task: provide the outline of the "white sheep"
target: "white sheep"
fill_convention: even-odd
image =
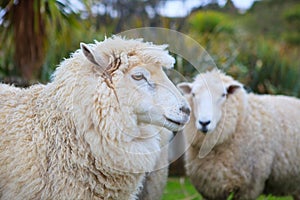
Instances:
[[[180,129],[189,119],[189,107],[186,101],[163,72],[162,67],[172,67],[174,60],[165,49],[165,45],[159,46],[137,40],[129,40],[118,37],[113,37],[89,45],[81,44],[81,50],[77,50],[70,58],[64,60],[56,70],[51,83],[44,85],[39,84],[26,89],[21,89],[0,83],[0,199],[135,199],[140,189],[145,173],[153,170],[160,153],[160,141],[162,136],[157,132],[147,128],[149,124],[159,127],[164,127],[172,131]]]
[[[169,163],[169,149],[170,141],[173,137],[173,133],[170,131],[166,129],[159,128],[158,133],[159,131],[161,136],[160,147],[160,154],[157,161],[156,162],[154,170],[151,172],[146,173],[146,176],[143,182],[143,187],[139,195],[138,196],[140,200],[158,200],[162,199],[164,189],[167,182],[169,169],[168,171]]]
[[[232,192],[235,199],[256,199],[260,194],[291,195],[296,199],[300,199],[300,115],[300,101],[294,97],[267,95],[259,95],[246,92],[242,84],[217,70],[213,70],[198,75],[192,83],[182,83],[178,85],[185,95],[191,106],[192,112],[190,121],[183,130],[186,142],[190,146],[185,155],[187,173],[196,189],[207,199],[226,199]]]

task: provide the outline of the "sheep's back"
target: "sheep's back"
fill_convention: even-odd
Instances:
[[[271,124],[265,124],[266,132],[269,132],[267,139],[269,140],[272,145],[274,153],[274,157],[272,166],[271,173],[266,183],[265,192],[280,195],[290,193],[297,190],[300,183],[300,162],[299,158],[300,150],[300,100],[292,97],[282,96],[262,95],[258,96],[265,106],[272,110],[268,111],[273,114],[271,118],[272,122]]]
[[[35,192],[28,188],[33,188],[36,190],[40,190],[42,186],[41,181],[38,177],[39,172],[40,162],[37,158],[36,145],[33,135],[37,132],[37,128],[35,118],[34,107],[36,91],[39,90],[39,86],[34,89],[22,89],[2,84],[0,86],[0,134],[1,138],[0,143],[0,190],[1,198],[8,199],[28,197],[36,198]],[[23,187],[25,182],[28,187]],[[21,196],[17,196],[18,193]]]

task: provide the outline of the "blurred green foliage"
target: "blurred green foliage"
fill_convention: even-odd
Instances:
[[[299,24],[300,14],[300,4],[296,5],[294,7],[290,8],[284,12],[284,18],[288,21],[292,23],[294,22],[298,22]],[[295,28],[297,28],[296,26]]]
[[[237,65],[233,64],[232,68],[233,67],[239,67],[239,65],[243,64],[248,67],[244,71],[244,76],[242,81],[251,87],[255,92],[261,93],[278,94],[278,93],[296,96],[299,96],[300,92],[300,79],[299,81],[300,73],[300,60],[289,55],[296,52],[287,46],[281,45],[272,40],[267,40],[263,37],[259,37],[255,40],[249,39],[244,42],[239,50],[239,55],[237,58]],[[235,74],[240,73],[237,68]]]
[[[43,82],[49,81],[50,75],[64,57],[68,57],[70,53],[79,48],[79,42],[91,43],[94,39],[101,40],[105,37],[127,29],[148,26],[156,26],[178,30],[194,38],[210,55],[218,67],[251,88],[254,92],[276,94],[280,93],[289,95],[300,96],[300,14],[300,4],[295,0],[287,0],[283,2],[278,0],[258,1],[245,13],[241,14],[228,3],[222,8],[215,5],[198,8],[185,18],[171,18],[159,16],[157,9],[161,4],[160,0],[143,1],[139,2],[134,6],[128,7],[125,0],[119,4],[115,1],[106,0],[101,3],[91,0],[82,1],[85,9],[77,11],[72,10],[70,4],[59,1],[47,1],[47,6],[42,8],[45,10],[47,39],[45,40],[47,49],[39,80]],[[18,75],[14,62],[14,47],[13,31],[8,29],[9,25],[6,20],[0,26],[0,36],[1,40],[0,51],[0,80],[13,76]],[[190,80],[198,73],[191,64],[176,54],[177,62],[175,69]],[[114,16],[110,7],[118,14]],[[103,8],[101,12],[95,12],[95,10]],[[4,4],[13,1],[5,0]],[[131,6],[135,2],[129,2]],[[147,10],[152,12],[147,14]]]
[[[287,23],[287,28],[289,31],[284,34],[284,38],[289,44],[296,45],[300,45],[300,4],[296,4],[294,7],[287,9],[284,11],[283,16]]]
[[[38,80],[44,82],[49,81],[49,75],[63,57],[67,56],[67,52],[77,49],[82,38],[95,38],[95,34],[92,35],[91,32],[86,31],[91,25],[89,21],[82,20],[80,12],[73,9],[69,0],[62,1],[32,0],[23,1],[5,0],[0,3],[0,9],[2,16],[0,26],[0,80],[19,83],[18,79],[24,79],[24,83],[32,81],[25,78],[31,77],[34,81]],[[83,5],[87,4],[88,0],[82,0]],[[28,77],[25,77],[24,71],[28,71]],[[28,69],[22,70],[26,64]],[[27,10],[31,5],[34,9]],[[24,19],[24,15],[29,17]],[[39,72],[33,72],[34,69]],[[75,42],[77,46],[74,46]],[[39,65],[35,67],[31,66]]]
[[[194,13],[188,18],[189,26],[188,33],[198,41],[208,52],[212,57],[217,66],[243,83],[253,91],[258,93],[281,94],[300,96],[300,50],[298,34],[300,19],[298,19],[299,7],[296,1],[289,0],[284,3],[276,0],[257,2],[246,14],[234,14],[220,11],[200,10]],[[192,67],[186,63],[187,69],[180,72],[189,76]]]
[[[199,11],[194,13],[188,18],[188,22],[190,26],[190,30],[197,32],[199,34],[204,34],[209,33],[214,34],[221,33],[219,32],[225,33],[225,32],[230,34],[233,33],[234,29],[230,22],[232,22],[229,15],[219,12],[210,10],[207,10],[203,11]]]

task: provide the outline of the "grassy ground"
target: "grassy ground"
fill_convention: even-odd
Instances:
[[[162,200],[199,200],[203,199],[201,197],[194,188],[188,179],[183,177],[179,178],[174,178],[172,177],[168,179],[167,185],[164,191],[164,194]]]
[[[176,178],[171,176],[168,180],[167,186],[166,186],[162,200],[202,200],[202,198],[193,187],[188,179],[184,177]],[[280,197],[265,196],[261,196],[257,199],[260,200],[290,200],[294,199],[290,197],[284,197],[278,198]]]

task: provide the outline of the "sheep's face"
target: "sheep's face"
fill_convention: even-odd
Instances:
[[[167,77],[162,69],[159,62],[143,61],[139,59],[139,55],[134,55],[122,54],[110,59],[95,54],[87,45],[81,43],[81,49],[88,60],[99,67],[101,74],[109,88],[114,91],[121,112],[128,116],[127,122],[139,123],[151,124],[167,128],[172,131],[176,131],[183,128],[184,124],[189,121],[190,108],[187,102],[170,80]]]
[[[225,102],[229,95],[233,93],[236,88],[240,87],[240,85],[232,84],[227,84],[223,82],[220,76],[212,73],[205,73],[198,76],[193,83],[182,83],[177,86],[187,95],[187,96],[192,104],[193,113],[195,120],[195,125],[198,130],[204,133],[209,133],[213,132],[216,128],[218,124],[221,119],[225,104]]]
[[[156,64],[145,64],[141,63],[129,69],[121,80],[117,84],[117,90],[120,103],[129,107],[133,108],[133,112],[137,119],[137,123],[155,124],[153,125],[161,126],[173,131],[176,131],[182,128],[185,123],[189,120],[190,109],[188,104],[173,84],[167,77],[161,67]]]

